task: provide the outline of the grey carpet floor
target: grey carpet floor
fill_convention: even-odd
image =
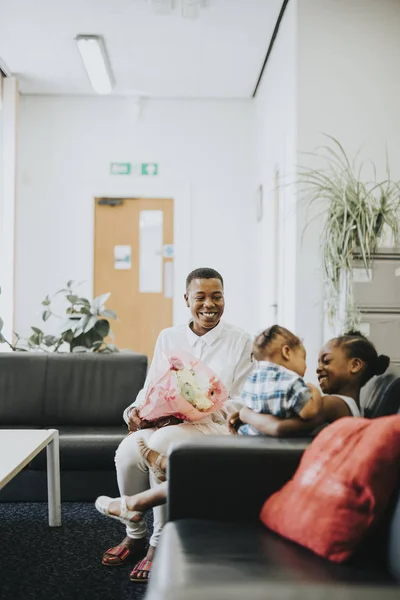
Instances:
[[[138,600],[144,597],[147,584],[136,584],[129,581],[129,575],[132,565],[115,568],[102,567],[100,559],[103,552],[120,541],[124,536],[124,526],[117,521],[104,517],[97,512],[92,504],[84,503],[66,503],[62,505],[62,526],[58,528],[49,528],[47,520],[47,504],[37,503],[0,503],[0,600],[42,600],[46,599],[79,600]],[[148,514],[149,533],[151,533],[151,514]]]

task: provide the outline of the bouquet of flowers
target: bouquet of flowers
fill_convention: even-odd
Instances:
[[[199,421],[206,415],[221,409],[229,395],[226,388],[209,367],[193,355],[180,351],[176,351],[165,354],[169,367],[167,371],[157,380],[155,384],[149,387],[144,403],[139,410],[139,417],[148,421],[153,421],[165,416],[173,416],[188,421]]]

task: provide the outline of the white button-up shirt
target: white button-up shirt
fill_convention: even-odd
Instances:
[[[242,388],[252,368],[251,358],[252,346],[252,340],[249,334],[239,328],[222,321],[218,325],[202,336],[196,335],[190,327],[190,323],[185,325],[177,326],[166,329],[161,332],[156,342],[153,359],[143,388],[139,393],[134,403],[124,411],[124,419],[128,423],[128,412],[133,406],[138,407],[143,403],[150,383],[154,384],[154,380],[156,376],[167,371],[170,366],[164,355],[164,351],[179,350],[191,353],[213,370],[216,375],[228,389],[230,398],[238,398]],[[221,411],[208,416],[198,424],[201,428],[201,423],[211,421],[218,422],[225,421],[230,410]],[[232,411],[236,408],[232,402]]]

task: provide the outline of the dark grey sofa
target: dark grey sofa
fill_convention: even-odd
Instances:
[[[249,438],[237,436],[217,438],[208,436],[203,439],[177,446],[169,457],[169,522],[164,529],[148,588],[146,600],[344,600],[388,600],[400,598],[400,496],[394,498],[385,520],[350,562],[344,565],[336,565],[315,556],[311,552],[268,531],[259,523],[259,512],[266,498],[283,486],[293,475],[311,439],[276,440],[262,437]],[[400,412],[400,377],[389,373],[374,378],[363,388],[361,403],[364,416],[374,418]]]
[[[164,528],[149,584],[146,600],[270,600],[343,600],[394,600],[400,598],[400,495],[396,494],[384,521],[350,562],[340,565],[321,559],[309,551],[270,532],[259,521],[259,514],[264,501],[294,474],[308,441],[233,437],[216,438],[212,436],[177,446],[169,457],[169,521]]]
[[[128,431],[122,417],[123,410],[132,402],[143,385],[147,369],[147,356],[131,353],[109,354],[62,354],[16,353],[0,354],[0,428],[29,429],[54,428],[60,431],[61,501],[93,501],[99,494],[118,495],[114,464],[115,450]],[[42,452],[33,462],[0,492],[0,501],[6,502],[23,501],[47,501],[46,455]]]

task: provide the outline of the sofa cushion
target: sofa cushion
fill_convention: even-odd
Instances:
[[[294,476],[286,485],[267,500],[261,512],[261,519],[267,527],[331,560],[342,562],[351,556],[375,523],[386,511],[399,479],[400,449],[400,414],[372,420],[349,418],[340,419],[322,431],[305,452]]]
[[[71,425],[88,426],[95,425],[104,426],[121,425],[123,421],[122,415],[125,408],[134,401],[145,380],[147,368],[147,357],[130,352],[111,354],[56,354],[49,356],[46,378],[45,411],[45,426]]]
[[[24,352],[0,353],[0,426],[18,426],[22,424],[28,424],[32,427],[41,425],[43,421],[44,411],[45,382],[46,372],[46,355]]]
[[[127,426],[121,426],[102,427],[72,426],[53,426],[59,430],[60,458],[60,466],[61,470],[75,471],[107,471],[115,469],[114,461],[115,451],[122,440],[127,434]],[[41,452],[30,464],[30,468],[36,470],[46,470],[46,452]]]
[[[366,418],[375,418],[395,414],[400,412],[400,378],[393,373],[386,373],[382,375],[374,377],[362,388],[360,400],[362,413]]]
[[[168,597],[174,598],[174,591],[181,589],[200,589],[203,585],[216,587],[225,584],[239,585],[246,584],[264,587],[265,598],[274,597],[268,593],[269,586],[276,584],[292,583],[291,591],[295,589],[292,584],[325,584],[335,587],[338,583],[368,585],[397,585],[387,570],[378,567],[374,561],[367,563],[363,561],[341,565],[327,561],[307,550],[280,537],[264,528],[260,525],[237,521],[233,522],[220,522],[196,519],[184,519],[168,523],[164,528],[156,556],[150,587],[155,586],[160,594],[159,598],[163,598],[162,590],[168,589],[170,593]]]

